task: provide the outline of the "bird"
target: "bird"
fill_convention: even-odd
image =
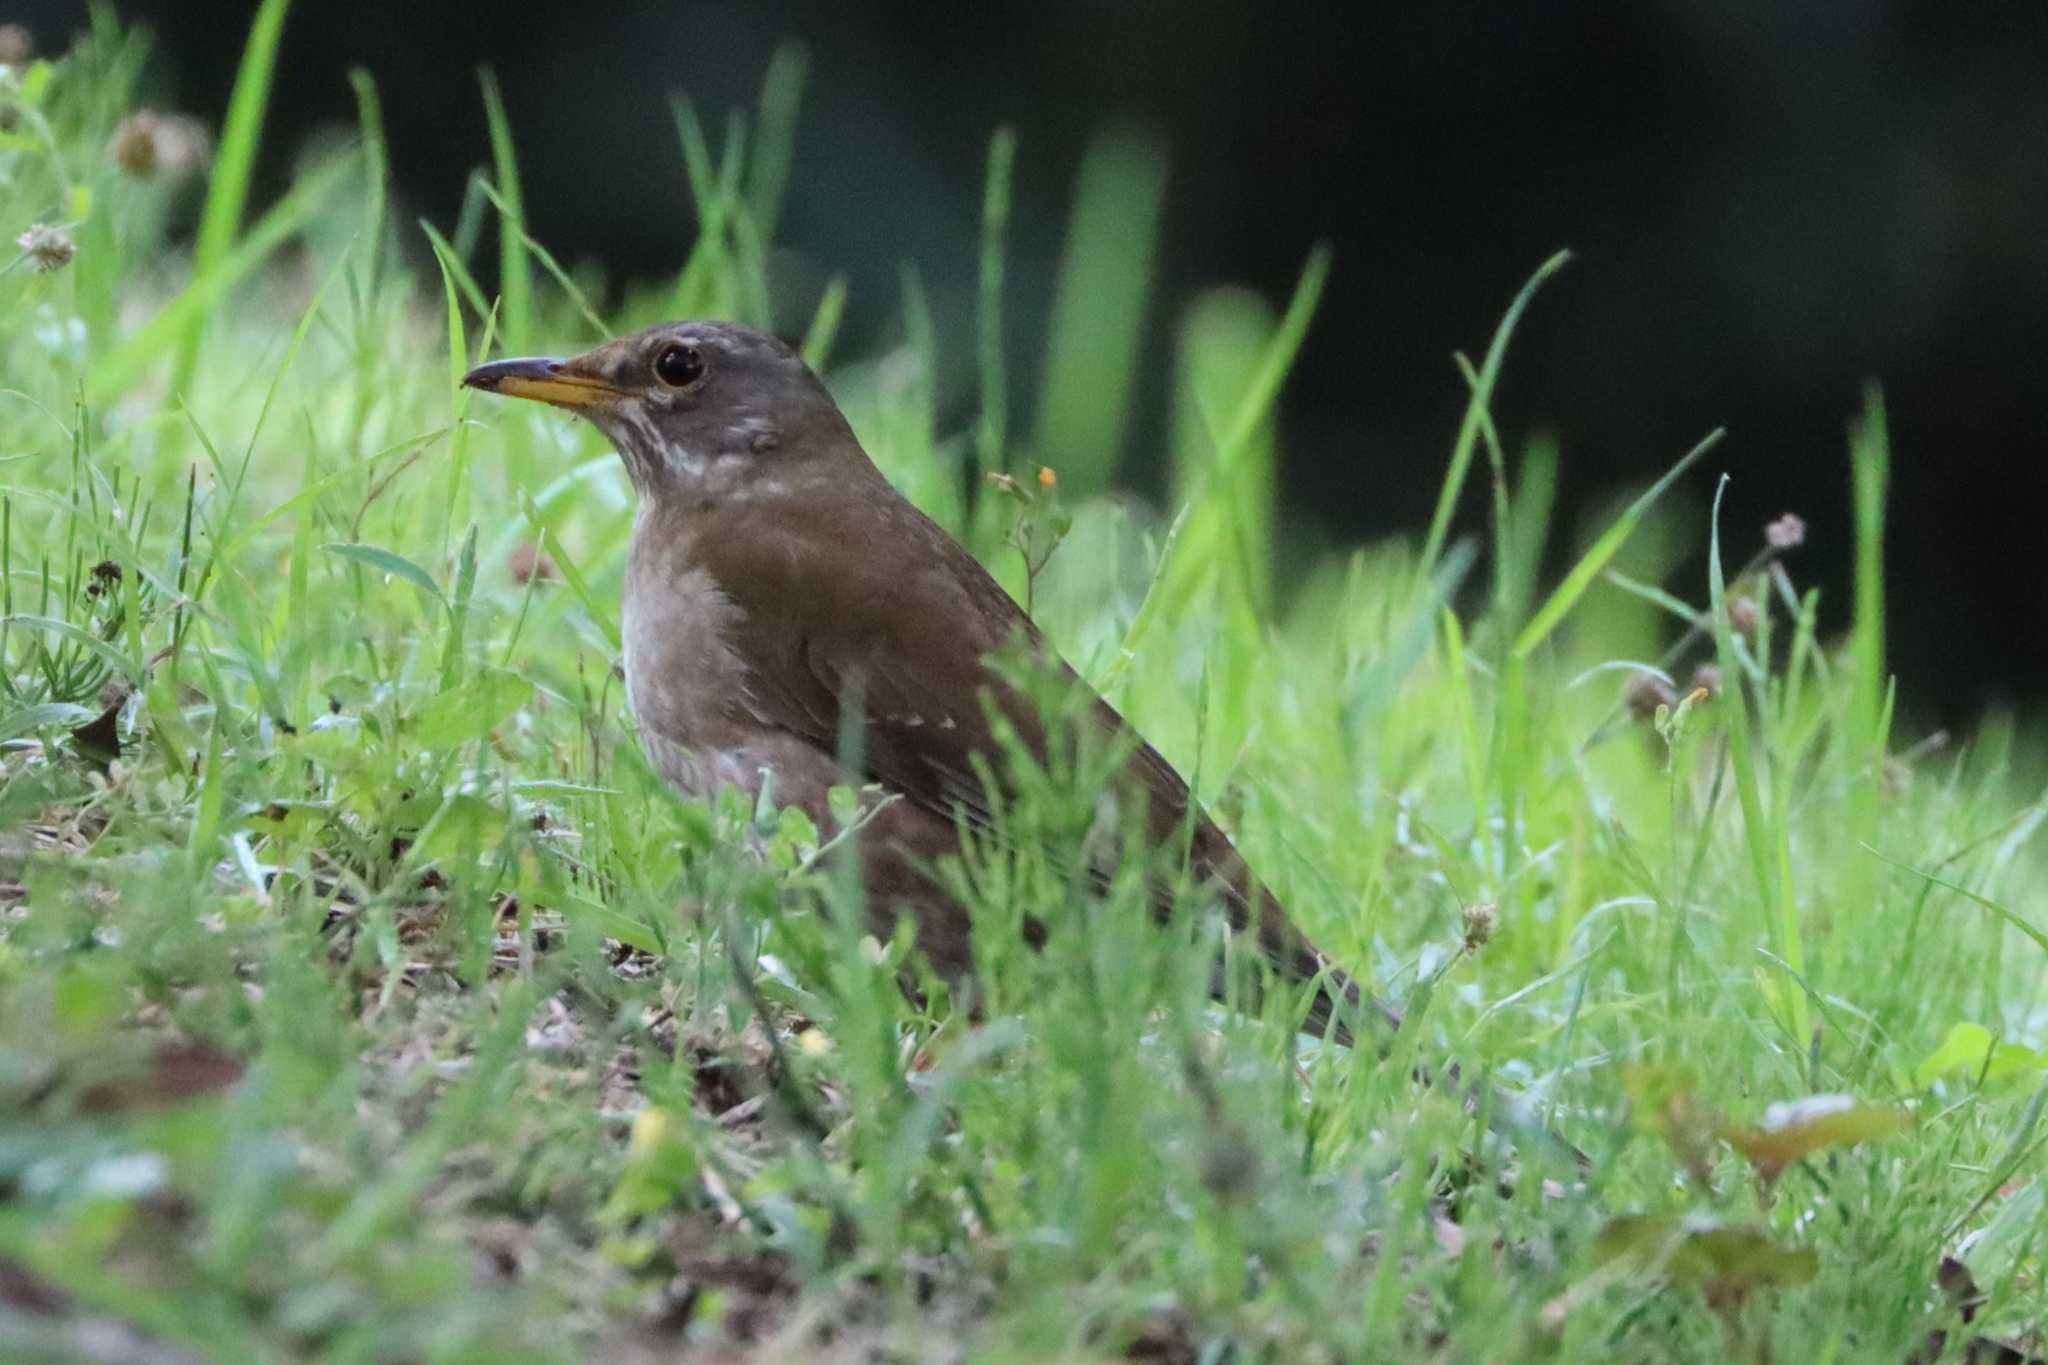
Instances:
[[[571,358],[506,358],[471,369],[462,382],[480,391],[549,403],[590,420],[616,448],[638,498],[624,578],[621,639],[627,698],[651,764],[682,795],[704,798],[729,785],[802,810],[826,838],[838,828],[828,796],[832,788],[880,789],[858,830],[867,912],[885,942],[899,915],[913,918],[916,945],[941,978],[968,983],[974,971],[970,915],[933,869],[962,846],[962,828],[985,833],[1017,781],[997,736],[1004,726],[1041,766],[1052,742],[1038,710],[991,657],[1015,647],[1073,688],[1087,688],[1024,611],[967,549],[902,495],[872,461],[825,385],[792,347],[771,334],[735,322],[687,321],[658,324]],[[1352,1046],[1356,1021],[1396,1029],[1399,1011],[1364,992],[1299,929],[1168,762],[1092,689],[1085,692],[1084,723],[1128,754],[1111,788],[1141,804],[1147,844],[1184,853],[1185,867],[1282,980],[1307,988],[1302,1031]],[[1162,884],[1151,897],[1159,917],[1171,913],[1173,893]]]

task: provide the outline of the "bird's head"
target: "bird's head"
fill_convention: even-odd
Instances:
[[[486,391],[548,402],[588,417],[614,443],[642,495],[720,498],[766,494],[858,448],[834,401],[795,351],[777,338],[749,327],[723,322],[674,322],[612,340],[576,358],[519,358],[487,363],[467,373],[464,384]]]

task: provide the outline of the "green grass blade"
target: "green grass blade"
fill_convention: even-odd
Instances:
[[[357,543],[328,543],[321,546],[324,551],[360,564],[372,570],[401,578],[418,589],[422,595],[445,608],[448,604],[442,590],[424,568],[401,554],[379,546]]]
[[[822,372],[825,367],[844,312],[847,299],[847,284],[844,276],[834,276],[827,284],[801,342],[800,353],[806,365],[814,371]]]
[[[1637,597],[1657,607],[1691,627],[1699,623],[1702,614],[1685,601],[1655,585],[1642,582],[1611,568],[1604,575],[1606,581],[1627,594]]]
[[[1884,509],[1889,479],[1889,445],[1882,393],[1874,386],[1866,389],[1863,412],[1850,433],[1856,544],[1854,587],[1855,609],[1851,650],[1854,672],[1854,697],[1852,709],[1856,740],[1870,762],[1880,753],[1878,736],[1879,714],[1886,687],[1884,624]]]
[[[1512,604],[1522,594],[1521,586],[1512,578],[1519,562],[1514,552],[1511,501],[1505,453],[1490,411],[1482,405],[1475,410],[1481,442],[1487,454],[1492,507],[1491,526],[1493,539],[1495,608],[1502,631],[1512,628],[1516,620]],[[1453,362],[1475,393],[1480,386],[1479,376],[1466,355],[1457,352]]]
[[[1156,135],[1138,128],[1119,126],[1091,139],[1079,173],[1048,336],[1036,441],[1040,461],[1058,468],[1066,495],[1077,500],[1102,492],[1111,484],[1121,453],[1135,380],[1141,326],[1148,305],[1167,170],[1166,150]]]
[[[1743,674],[1727,609],[1726,586],[1720,551],[1719,512],[1729,479],[1723,474],[1714,498],[1709,547],[1709,571],[1713,633],[1723,678],[1729,680],[1722,693],[1729,727],[1729,749],[1744,826],[1746,845],[1759,896],[1782,959],[1800,976],[1806,976],[1805,957],[1795,901],[1790,894],[1788,858],[1783,827],[1768,819],[1761,789],[1747,688],[1739,682]],[[1803,1046],[1808,1034],[1806,995],[1794,990],[1786,995],[1793,1037]]]
[[[373,77],[365,68],[352,68],[348,76],[357,99],[359,125],[369,172],[362,233],[365,240],[364,278],[373,289],[378,277],[386,225],[390,170],[380,97]]]
[[[466,329],[458,301],[458,281],[466,277],[452,248],[429,224],[421,223],[441,271],[446,318],[452,439],[450,450],[450,479],[459,492],[449,500],[453,512],[467,490],[469,424],[467,418],[472,391],[461,383],[469,364]],[[467,515],[465,507],[458,510]]]
[[[1890,461],[1888,430],[1881,391],[1873,384],[1865,390],[1863,410],[1850,429],[1851,474],[1855,529],[1854,608],[1849,657],[1851,671],[1846,736],[1854,779],[1849,792],[1849,834],[1857,842],[1875,841],[1878,832],[1880,791],[1888,747],[1889,712],[1885,654],[1884,524]],[[1853,859],[1842,889],[1848,905],[1868,904],[1873,883],[1867,863]]]
[[[462,380],[467,371],[468,352],[465,327],[458,299],[457,281],[460,264],[448,243],[431,225],[421,223],[439,267],[443,284],[449,359],[449,387],[458,409],[454,419],[457,427],[457,440],[461,439],[460,429],[464,391]]]
[[[420,219],[419,226],[428,238],[438,264],[445,276],[456,288],[478,318],[489,317],[492,311],[489,300],[473,276],[463,263],[459,249],[428,222]]]
[[[1112,693],[1137,655],[1138,650],[1153,628],[1160,613],[1165,596],[1163,585],[1173,565],[1177,544],[1192,515],[1193,503],[1183,505],[1161,539],[1150,578],[1130,625],[1123,635],[1101,682],[1101,688],[1106,694]]]
[[[787,184],[795,140],[797,118],[808,66],[808,54],[800,44],[787,44],[777,49],[770,60],[761,91],[752,162],[748,179],[747,206],[763,241],[773,242]]]
[[[1175,419],[1171,446],[1175,496],[1193,509],[1169,583],[1168,605],[1174,617],[1183,613],[1192,597],[1217,585],[1245,593],[1262,610],[1269,600],[1274,510],[1277,494],[1277,439],[1270,423],[1238,428],[1235,438],[1218,435],[1225,423],[1235,427],[1258,380],[1262,359],[1274,353],[1280,324],[1271,304],[1255,292],[1234,286],[1204,290],[1185,309],[1175,346]]]
[[[615,657],[622,651],[622,636],[615,611],[602,603],[594,593],[572,558],[554,535],[550,532],[544,534],[545,542],[553,559],[571,590],[599,630]]]
[[[1478,374],[1425,538],[1416,573],[1418,583],[1428,579],[1444,546],[1480,433],[1480,417],[1488,410],[1509,341],[1520,318],[1539,287],[1568,263],[1572,253],[1562,250],[1541,265],[1513,299],[1496,330]]]
[[[263,431],[284,381],[298,358],[306,340],[319,316],[329,288],[345,272],[348,254],[344,252],[320,284],[296,323],[287,345],[285,354],[273,374],[257,413],[237,476],[229,495],[228,511],[231,516]]]
[[[349,167],[347,159],[332,163],[297,183],[223,258],[203,273],[196,273],[187,286],[148,323],[95,364],[87,375],[84,390],[88,405],[104,402],[121,392],[147,366],[156,361],[195,326],[201,327],[228,290],[266,261],[314,215]]]
[[[1543,435],[1527,442],[1517,466],[1506,539],[1510,566],[1505,576],[1514,588],[1504,623],[1526,621],[1533,595],[1542,571],[1543,553],[1555,515],[1555,502],[1559,469],[1559,452],[1555,441]]]
[[[1866,842],[1861,847],[1882,862],[1920,878],[1927,883],[1944,888],[1989,911],[2048,953],[2048,933],[1999,903],[1952,880],[1889,857]]]
[[[1004,355],[1003,308],[1005,257],[1017,140],[1014,130],[1006,127],[992,135],[987,154],[978,258],[977,331],[977,367],[980,407],[975,447],[981,472],[1008,469],[1008,389]]]
[[[450,604],[440,676],[440,689],[443,694],[451,693],[461,684],[464,674],[465,652],[471,607],[477,577],[477,550],[478,528],[474,522],[468,526],[459,555],[454,593]]]
[[[259,533],[283,517],[302,511],[310,504],[369,472],[374,467],[390,459],[413,455],[423,447],[450,434],[456,428],[444,426],[402,439],[367,455],[343,468],[331,471],[316,482],[304,485],[290,497],[261,515],[248,518],[241,527],[231,528],[231,535],[222,542],[222,554],[231,554],[240,550]]]
[[[193,278],[195,282],[217,272],[229,257],[241,225],[285,17],[289,0],[263,0],[251,25],[218,145],[194,249]],[[185,314],[178,338],[172,389],[179,394],[189,391],[211,312],[210,307]]]
[[[496,193],[491,197],[500,211],[500,271],[501,329],[508,352],[521,354],[531,342],[532,293],[522,194],[511,130],[495,74],[487,67],[480,74],[496,180]]]
[[[145,671],[140,664],[110,644],[71,622],[42,614],[12,613],[0,620],[10,626],[20,626],[49,633],[96,656],[132,683],[139,685],[146,677]]]
[[[572,304],[590,327],[596,339],[608,339],[617,331],[601,318],[569,274],[549,252],[520,225],[516,207],[491,186],[484,184],[482,188],[489,200],[501,212],[501,231],[516,232],[526,249],[537,259],[561,287]]]
[[[58,702],[40,702],[13,709],[0,716],[0,743],[44,729],[71,729],[92,718],[95,713],[91,708],[74,703]]]
[[[1311,250],[1279,326],[1272,335],[1224,433],[1220,445],[1226,461],[1266,419],[1299,352],[1317,308],[1330,270],[1333,254],[1329,243],[1319,243]]]
[[[1572,568],[1516,639],[1512,649],[1517,657],[1526,658],[1543,642],[1618,552],[1656,501],[1726,434],[1718,428],[1707,435],[1626,509]]]

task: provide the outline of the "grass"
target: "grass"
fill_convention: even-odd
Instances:
[[[1885,422],[1874,395],[1849,441],[1857,525],[1812,530],[1856,546],[1855,629],[1823,640],[1795,548],[1643,498],[1552,584],[1538,583],[1557,453],[1511,450],[1488,404],[1531,282],[1476,368],[1437,514],[1423,536],[1330,556],[1273,588],[1272,405],[1330,263],[1316,251],[1291,308],[1196,300],[1180,336],[1177,516],[1091,495],[1107,481],[1009,433],[1117,430],[1120,380],[1068,372],[1053,398],[1104,410],[1011,413],[999,327],[933,337],[910,276],[902,350],[840,357],[830,343],[843,292],[796,321],[884,470],[981,552],[1072,659],[1183,769],[1318,942],[1410,1012],[1392,1058],[1352,1055],[1206,1003],[1211,931],[1145,927],[1137,869],[1101,897],[1073,895],[1045,859],[983,848],[957,871],[974,904],[988,1000],[977,1024],[899,988],[910,945],[861,937],[843,864],[789,811],[668,795],[642,762],[614,670],[630,489],[596,435],[551,411],[469,404],[454,380],[509,331],[560,348],[670,312],[758,316],[804,65],[786,57],[715,153],[697,111],[678,101],[679,153],[704,229],[673,279],[620,290],[558,265],[522,227],[509,112],[489,86],[492,178],[441,231],[387,220],[375,84],[357,76],[364,137],[311,163],[279,204],[239,221],[281,5],[261,10],[192,253],[167,236],[180,188],[123,175],[104,154],[141,62],[136,38],[105,21],[54,64],[8,73],[0,161],[9,239],[37,219],[69,224],[79,255],[61,270],[0,273],[0,1358],[31,1360],[865,1360],[1849,1360],[1960,1359],[1974,1337],[2038,1344],[2048,1075],[2038,761],[2005,718],[1946,748],[1899,739],[1882,655]],[[1540,1141],[1514,1142],[1410,1071],[1454,1060],[1585,1150],[1583,1169]],[[1094,838],[1088,764],[1025,793],[1003,817],[1057,841]],[[929,368],[934,347],[976,347],[986,413],[935,428]],[[1011,139],[992,143],[980,297],[999,310]],[[1491,513],[1467,533],[1463,481],[1485,455]],[[1678,550],[1707,541],[1712,582],[1672,581]],[[1054,928],[1043,953],[1014,940],[1025,912]],[[1014,497],[980,490],[970,472],[1007,468]],[[1675,475],[1705,497],[1710,450]]]

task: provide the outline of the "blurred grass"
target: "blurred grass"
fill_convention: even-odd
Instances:
[[[1084,149],[1075,184],[1065,252],[1055,291],[1044,359],[1044,397],[1034,440],[1043,462],[1057,462],[1073,496],[1099,495],[1112,485],[1122,456],[1142,332],[1151,300],[1151,279],[1167,173],[1166,152],[1157,134],[1139,125],[1118,125],[1099,132]]]
[[[1191,778],[1317,941],[1411,1015],[1389,1061],[1295,1039],[1279,992],[1251,1019],[1209,1006],[1213,924],[1147,925],[1140,854],[1102,898],[1072,894],[1058,852],[1097,838],[1098,754],[1005,810],[1049,855],[978,849],[954,871],[974,908],[988,1000],[971,1027],[898,941],[863,938],[844,866],[791,811],[669,796],[641,758],[614,669],[631,489],[596,435],[546,409],[469,409],[462,370],[520,337],[551,347],[674,312],[760,319],[804,65],[789,53],[714,150],[692,105],[674,106],[700,233],[677,272],[598,306],[523,228],[509,112],[490,97],[492,172],[457,225],[392,225],[374,84],[357,77],[363,145],[328,151],[244,230],[241,195],[260,117],[231,115],[190,252],[171,233],[179,185],[121,172],[106,152],[131,103],[142,47],[104,18],[72,52],[0,78],[7,236],[76,208],[70,265],[0,275],[0,1358],[31,1360],[802,1360],[1902,1359],[1945,1330],[1949,1349],[2038,1330],[2047,1069],[2039,767],[2008,716],[1952,748],[1894,741],[1882,633],[1886,426],[1874,391],[1849,441],[1857,525],[1811,532],[1855,544],[1855,628],[1845,645],[1820,639],[1796,550],[1709,517],[1705,447],[1583,534],[1557,582],[1539,579],[1568,432],[1511,449],[1490,407],[1514,322],[1561,256],[1516,295],[1470,383],[1435,516],[1419,538],[1334,553],[1282,579],[1273,407],[1331,264],[1317,249],[1286,306],[1229,286],[1155,308],[1148,291],[1165,151],[1108,133],[1083,168],[1040,411],[1008,411],[1001,261],[1014,140],[991,142],[977,338],[938,335],[909,270],[900,349],[839,357],[831,290],[805,335],[877,462],[1033,604],[1048,634]],[[1152,313],[1175,318],[1174,512],[1110,497],[1134,354]],[[1506,1140],[1409,1070],[1450,1061],[1508,1091],[1590,1154],[1585,1169]],[[981,411],[945,418],[932,390],[937,349],[978,342]],[[234,107],[259,109],[282,5],[260,12]],[[1679,547],[1709,538],[1710,583],[1669,581]],[[1487,521],[1465,530],[1466,482],[1485,455]],[[495,296],[476,249],[487,214],[499,222]],[[1949,1255],[1985,1295],[1965,1328],[1955,1285]],[[1019,494],[967,496],[982,471],[1010,468]],[[1043,952],[1018,944],[1027,913],[1053,930]]]
[[[194,247],[193,275],[202,280],[221,267],[239,234],[289,0],[264,0],[253,20],[218,145]],[[211,313],[197,308],[187,315],[179,336],[171,390],[176,394],[188,391],[204,345],[204,325]]]

